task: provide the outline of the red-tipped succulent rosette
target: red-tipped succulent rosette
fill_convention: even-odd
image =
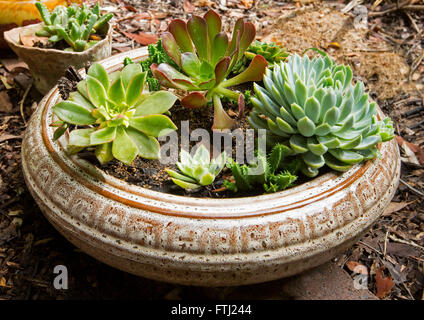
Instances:
[[[222,106],[220,98],[224,96],[234,101],[238,102],[240,114],[244,112],[244,101],[242,93],[227,89],[249,81],[261,81],[265,72],[267,61],[260,55],[255,56],[247,69],[233,78],[227,79],[233,67],[242,57],[244,53],[255,38],[255,26],[249,22],[244,22],[242,18],[237,20],[230,40],[225,32],[221,32],[222,24],[221,18],[215,11],[209,10],[203,17],[194,16],[186,22],[179,19],[172,20],[167,31],[161,36],[164,49],[180,69],[180,71],[165,63],[151,65],[151,70],[162,86],[183,90],[188,92],[181,100],[182,105],[189,108],[195,108],[202,107],[212,100],[214,105],[214,120],[213,129],[231,129],[235,121],[229,117]]]

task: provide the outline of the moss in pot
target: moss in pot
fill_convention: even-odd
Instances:
[[[44,22],[38,24],[12,29],[4,34],[6,40],[10,47],[21,59],[27,63],[33,76],[35,87],[43,94],[47,93],[57,82],[69,66],[79,68],[90,62],[106,58],[111,55],[111,26],[109,22],[113,14],[100,15],[99,4],[90,9],[84,4],[80,7],[75,4],[69,7],[57,6],[51,13],[40,1],[35,4]]]
[[[61,233],[81,249],[100,260],[123,270],[154,279],[178,283],[215,286],[257,283],[295,274],[324,262],[353,244],[379,216],[393,197],[398,182],[400,165],[397,147],[393,141],[373,144],[382,156],[352,165],[343,172],[325,171],[313,178],[281,192],[292,183],[295,175],[303,176],[301,169],[307,165],[299,146],[290,144],[290,138],[280,134],[280,139],[267,153],[257,156],[263,160],[257,164],[265,169],[253,176],[249,170],[253,165],[245,167],[230,161],[229,168],[221,170],[223,159],[210,160],[204,149],[191,157],[183,155],[177,169],[169,172],[173,178],[190,184],[178,183],[180,189],[205,189],[205,184],[226,175],[228,193],[234,192],[235,197],[214,199],[189,193],[178,196],[135,186],[116,178],[75,154],[71,155],[65,150],[80,151],[74,147],[100,149],[112,143],[112,154],[105,158],[95,153],[99,162],[117,155],[127,162],[131,159],[113,153],[113,144],[118,142],[110,137],[99,145],[90,137],[118,122],[124,131],[136,124],[129,118],[146,116],[140,114],[122,117],[98,120],[103,112],[97,104],[105,98],[107,106],[113,81],[105,81],[105,72],[96,64],[86,78],[96,78],[79,85],[79,103],[72,95],[70,100],[80,105],[95,98],[95,108],[82,109],[74,106],[73,111],[64,116],[62,112],[72,110],[60,101],[56,90],[45,97],[31,121],[23,143],[23,169],[27,185],[46,216]],[[276,129],[269,120],[279,124],[274,109],[267,110],[258,87],[253,100],[254,106],[253,113],[267,125],[264,129],[275,135]],[[392,132],[388,121],[382,121],[374,109],[369,131],[383,139],[389,139]],[[123,54],[100,62],[108,72],[108,80],[115,71],[122,70]],[[135,61],[146,59],[146,49],[138,49],[126,54]],[[76,145],[71,135],[79,130],[85,130],[90,135]],[[210,113],[210,109],[201,107],[186,115],[197,115],[201,112]],[[244,185],[258,193],[249,196],[243,193]],[[76,119],[82,115],[85,122],[74,128]],[[301,135],[297,122],[292,124],[291,130]],[[300,100],[295,103],[303,110],[309,109]],[[55,123],[52,118],[55,113],[64,123]],[[168,116],[171,120],[176,111],[172,107]],[[53,140],[68,129],[72,130],[58,139]],[[96,83],[99,94],[88,83]],[[60,131],[56,128],[50,127],[52,123],[59,126]],[[335,78],[331,72],[326,78]],[[144,164],[154,160],[143,159]],[[337,120],[333,125],[339,129]]]

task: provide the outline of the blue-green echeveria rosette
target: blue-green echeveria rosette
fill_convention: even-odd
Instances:
[[[60,119],[58,128],[59,134],[55,134],[56,140],[71,124],[78,127],[69,132],[68,153],[76,153],[86,148],[94,148],[97,159],[103,164],[115,158],[126,164],[131,164],[137,155],[147,159],[158,159],[160,155],[160,146],[156,138],[178,129],[168,116],[164,115],[173,105],[177,98],[172,93],[165,91],[158,91],[150,93],[145,82],[147,72],[142,72],[141,64],[131,64],[118,71],[108,74],[101,64],[95,63],[88,70],[86,78],[77,84],[78,91],[70,93],[69,99],[58,103],[53,108],[54,114]]]
[[[377,144],[393,139],[394,133],[392,123],[389,118],[379,120],[376,102],[370,102],[369,96],[364,91],[364,85],[359,80],[354,87],[352,83],[353,74],[349,66],[339,65],[332,61],[328,56],[318,57],[311,59],[306,55],[302,57],[295,54],[285,62],[276,63],[272,70],[267,69],[263,82],[264,87],[255,83],[254,88],[255,96],[251,98],[254,108],[248,117],[250,125],[257,129],[266,129],[268,142],[273,143],[278,142],[288,145],[290,152],[286,155],[300,157],[304,163],[302,171],[305,175],[312,177],[318,175],[318,169],[326,165],[337,171],[346,171],[353,165],[366,160],[374,159],[378,154]]]

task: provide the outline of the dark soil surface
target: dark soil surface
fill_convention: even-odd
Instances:
[[[116,160],[102,166],[97,162],[92,153],[87,157],[93,164],[98,166],[108,174],[136,185],[158,191],[179,195],[201,197],[221,198],[232,197],[241,197],[251,195],[260,195],[260,190],[235,194],[232,192],[222,190],[223,180],[232,174],[230,169],[224,168],[212,185],[200,189],[193,192],[188,192],[173,183],[164,169],[170,169],[179,171],[175,164],[163,164],[158,160],[149,160],[138,157],[131,166],[127,166]],[[178,150],[181,150],[181,125],[182,121],[189,121],[190,129],[190,133],[199,128],[208,130],[209,135],[212,140],[213,134],[211,129],[213,121],[213,106],[209,105],[203,108],[195,109],[188,109],[176,104],[171,110],[171,120],[175,123],[178,128],[177,133],[179,140]],[[249,128],[246,117],[239,117],[236,114],[234,129],[240,128],[245,135],[245,130]],[[235,114],[236,105],[232,105],[228,103],[223,107],[232,114]],[[236,153],[236,145],[235,138],[233,138],[233,157]],[[194,147],[199,141],[190,141],[190,148]],[[249,112],[250,106],[245,110]]]
[[[197,14],[205,12],[208,4],[224,15],[224,24],[232,25],[236,18],[243,16],[256,24],[258,38],[274,37],[291,51],[302,51],[305,47],[314,46],[326,51],[338,61],[350,64],[358,78],[366,82],[371,95],[395,122],[397,139],[402,155],[401,183],[391,204],[378,221],[364,237],[350,249],[333,260],[355,278],[356,267],[369,276],[368,289],[381,299],[404,300],[423,300],[424,278],[424,107],[423,102],[424,82],[423,39],[424,15],[418,1],[398,2],[387,0],[372,8],[374,1],[365,1],[348,9],[349,1],[314,2],[238,1],[189,1],[192,6],[184,5],[185,1],[104,1],[102,5],[115,14],[114,53],[123,52],[145,44],[146,35],[160,35],[172,18],[187,18],[193,11]],[[86,255],[68,242],[47,222],[26,188],[21,171],[21,140],[28,120],[42,97],[32,86],[32,80],[27,67],[9,52],[0,52],[0,299],[188,299],[232,299],[237,292],[256,292],[255,286],[228,288],[197,288],[168,284],[133,276],[107,266]],[[65,265],[69,272],[69,290],[56,290],[53,286],[53,268],[58,265]],[[268,297],[267,292],[276,286],[275,282],[261,285],[255,298],[264,299]],[[355,26],[354,20],[366,11],[367,25]],[[110,166],[116,175],[125,174],[117,163]],[[125,34],[138,34],[138,38],[129,38]]]

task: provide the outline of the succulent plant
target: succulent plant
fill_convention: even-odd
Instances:
[[[338,65],[327,56],[311,59],[307,56],[301,57],[293,55],[287,61],[276,64],[273,70],[268,69],[263,79],[264,87],[254,84],[255,96],[251,98],[254,108],[249,117],[249,123],[255,128],[267,129],[269,142],[278,141],[289,147],[291,155],[295,155],[303,160],[302,172],[308,176],[316,176],[320,167],[326,165],[333,169],[340,171],[346,171],[353,165],[362,161],[372,159],[378,155],[377,146],[379,142],[386,141],[393,138],[393,128],[390,119],[378,120],[376,102],[370,102],[368,94],[364,93],[364,85],[359,80],[354,87],[352,83],[352,72],[349,66]]]
[[[240,165],[230,158],[227,165],[232,170],[232,174],[234,178],[234,182],[227,180],[224,181],[224,186],[229,190],[234,192],[243,191],[247,191],[258,188],[263,188],[266,193],[281,191],[292,185],[296,181],[297,177],[295,174],[299,167],[296,161],[291,161],[288,166],[284,161],[286,156],[290,151],[288,147],[280,144],[276,144],[268,156],[260,153],[257,157],[257,163],[249,165]]]
[[[231,128],[234,122],[223,109],[220,98],[224,96],[239,103],[239,108],[242,112],[244,107],[243,95],[227,88],[251,81],[261,81],[267,64],[266,60],[261,56],[255,56],[245,71],[230,79],[226,79],[234,66],[243,56],[243,54],[255,37],[255,28],[252,23],[246,22],[241,18],[236,22],[230,42],[226,33],[221,31],[222,23],[221,19],[215,11],[209,10],[203,17],[195,16],[189,19],[187,23],[179,19],[175,19],[169,24],[168,31],[163,34],[161,38],[164,49],[168,56],[172,58],[174,66],[168,63],[152,64],[151,69],[154,75],[164,87],[175,88],[188,92],[181,100],[181,104],[186,107],[192,108],[205,106],[212,99],[214,106],[214,129],[224,129]]]
[[[70,124],[83,127],[84,128],[72,130],[69,135],[68,150],[71,154],[78,152],[88,147],[94,147],[96,156],[100,163],[105,163],[115,158],[126,164],[131,164],[137,155],[149,159],[158,159],[160,154],[160,148],[156,137],[165,135],[177,128],[168,117],[162,114],[169,110],[177,99],[171,92],[159,91],[152,93],[145,89],[146,72],[142,72],[141,64],[129,64],[121,70],[108,74],[101,64],[95,63],[88,70],[86,78],[77,84],[78,91],[70,93],[69,99],[58,103],[52,109],[61,122],[52,124],[59,127],[55,133],[56,139],[67,130]]]
[[[274,64],[286,60],[289,54],[285,49],[275,43],[268,43],[262,42],[255,40],[248,48],[245,52],[243,58],[239,60],[232,70],[235,73],[240,73],[246,69],[250,61],[257,55],[261,55],[267,60],[269,68],[273,68]]]
[[[36,36],[42,36],[49,37],[49,42],[57,42],[63,40],[71,47],[64,50],[69,51],[84,51],[98,42],[96,39],[90,40],[92,34],[98,32],[102,32],[104,27],[109,20],[113,17],[112,13],[105,15],[100,15],[100,10],[98,2],[91,10],[84,4],[80,7],[75,4],[68,7],[58,6],[50,13],[46,6],[40,2],[36,2],[36,6],[40,14],[45,25],[42,29],[36,32]]]
[[[221,171],[225,165],[227,160],[226,152],[222,152],[219,156],[211,160],[209,152],[205,146],[201,145],[196,151],[193,157],[185,150],[181,150],[180,157],[181,161],[176,163],[181,173],[179,173],[171,169],[166,170],[168,174],[172,177],[172,181],[179,186],[187,190],[192,190],[199,189],[200,187],[209,185],[213,183],[216,177]]]

